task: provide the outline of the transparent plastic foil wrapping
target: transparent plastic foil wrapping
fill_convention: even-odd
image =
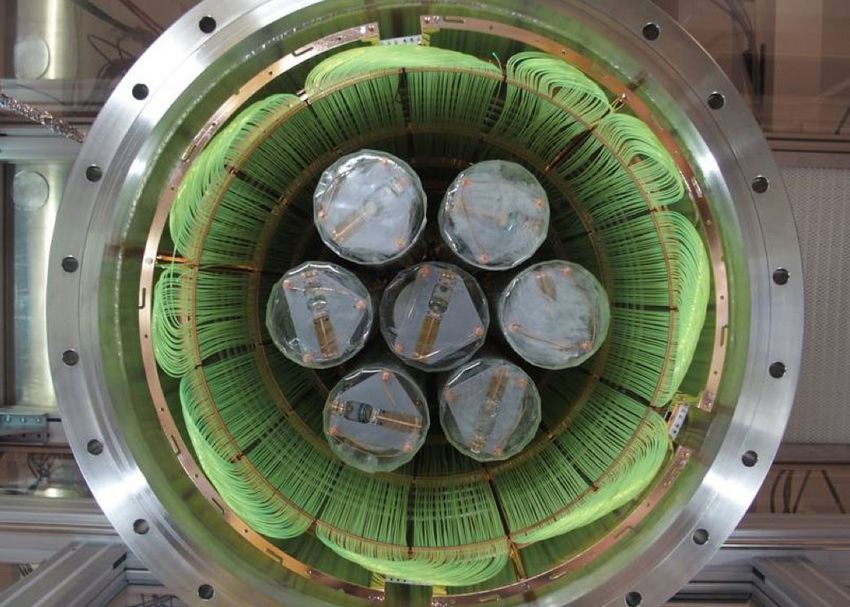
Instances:
[[[402,271],[388,286],[383,296],[380,308],[381,330],[390,349],[407,364],[426,371],[446,371],[470,359],[484,342],[489,325],[489,312],[486,299],[476,280],[463,270],[450,264],[429,262]]]
[[[536,366],[548,369],[560,369],[577,366],[592,356],[604,342],[608,332],[610,317],[609,300],[603,287],[591,273],[579,265],[563,261],[550,261],[531,266],[512,280],[497,302],[500,328],[511,347],[526,361]]]
[[[550,212],[547,194],[536,178],[526,168],[511,162],[495,160],[476,164],[463,171],[454,181],[445,196],[440,208],[439,219],[441,234],[454,253],[467,263],[483,269],[498,270],[513,268],[530,258],[546,240],[549,224]]]
[[[341,158],[324,172],[314,195],[314,220],[321,238],[332,251],[346,260],[365,265],[382,265],[403,257],[416,243],[423,232],[426,220],[426,196],[418,176],[403,160],[389,154],[367,150]]]
[[[541,418],[541,401],[536,385],[521,368],[503,359],[493,358],[484,358],[468,363],[453,373],[440,393],[440,420],[447,438],[452,445],[466,455],[478,461],[491,461],[508,459],[523,450],[536,434]]]
[[[410,461],[424,442],[430,423],[427,401],[418,384],[407,374],[395,368],[377,365],[361,368],[344,377],[330,392],[324,411],[324,431],[333,452],[345,463],[369,473],[391,471]]]
[[[266,325],[274,344],[289,359],[305,367],[325,368],[337,365],[353,357],[365,344],[372,327],[373,311],[370,295],[363,283],[352,273],[334,264],[307,262],[289,271],[274,285],[267,304]]]

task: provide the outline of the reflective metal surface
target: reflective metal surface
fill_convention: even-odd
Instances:
[[[48,298],[52,296],[47,284],[48,255],[63,185],[69,170],[68,164],[19,164],[11,171],[12,179],[11,195],[13,230],[13,298],[14,304],[12,330],[13,339],[14,393],[10,406],[24,406],[54,413],[57,409],[47,355],[47,329],[44,313]]]
[[[165,584],[189,603],[273,605],[367,604],[371,594],[345,594],[309,580],[325,581],[317,571],[272,559],[245,542],[216,507],[202,497],[181,467],[182,446],[163,435],[142,368],[138,308],[149,305],[149,293],[139,293],[140,275],[155,261],[143,253],[153,222],[158,193],[203,124],[244,81],[272,61],[329,34],[364,23],[378,22],[383,39],[418,34],[420,15],[463,15],[503,23],[576,50],[626,84],[672,134],[696,175],[691,185],[705,195],[719,242],[728,281],[729,322],[717,315],[726,360],[722,378],[705,411],[696,412],[680,438],[683,446],[661,502],[647,515],[626,519],[615,550],[591,547],[577,558],[582,568],[559,570],[540,578],[532,591],[507,596],[500,604],[618,606],[639,594],[643,605],[660,605],[709,559],[741,518],[768,469],[785,426],[796,382],[801,341],[802,287],[796,236],[779,175],[755,122],[718,68],[668,17],[647,3],[611,0],[439,2],[260,0],[239,3],[211,0],[193,9],[154,44],[119,86],[93,128],[69,178],[50,257],[48,316],[49,356],[70,443],[96,497],[122,537]],[[771,281],[774,268],[788,268],[792,279],[782,286]],[[80,261],[79,271],[65,272],[61,261],[71,255]],[[143,82],[151,93],[143,101],[133,97],[132,88]],[[724,95],[723,108],[712,110],[707,103],[712,92]],[[133,530],[137,520],[144,519],[150,529],[142,535]],[[697,528],[708,532],[706,542],[693,542]],[[434,605],[451,604],[451,597],[433,598]],[[481,595],[472,600],[488,602],[494,595]]]

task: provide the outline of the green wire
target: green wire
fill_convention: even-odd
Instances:
[[[372,572],[410,582],[463,588],[510,576],[510,540],[525,546],[585,527],[642,496],[668,458],[670,443],[664,419],[646,405],[663,406],[674,396],[691,365],[703,327],[711,288],[708,258],[698,232],[684,216],[666,209],[684,198],[684,187],[674,162],[649,128],[638,119],[615,110],[605,93],[585,75],[559,59],[537,52],[518,53],[501,68],[463,53],[419,46],[363,47],[335,54],[315,67],[305,81],[306,102],[294,95],[274,95],[245,109],[205,146],[180,184],[168,222],[176,251],[190,263],[166,267],[155,285],[152,333],[156,358],[165,373],[181,378],[180,397],[187,430],[201,466],[228,506],[252,528],[272,538],[295,538],[310,529],[330,551]],[[272,267],[279,274],[296,262],[300,244],[312,228],[306,191],[314,176],[357,141],[381,141],[391,150],[423,156],[468,159],[505,155],[468,131],[510,141],[565,183],[568,190],[553,197],[552,230],[575,259],[604,277],[613,307],[608,343],[600,355],[602,382],[575,370],[552,374],[544,389],[544,421],[557,432],[552,440],[543,435],[519,457],[491,468],[490,481],[478,465],[443,445],[427,443],[414,462],[393,474],[368,475],[336,461],[320,433],[323,398],[311,374],[267,347],[259,295],[270,287],[255,270]]]

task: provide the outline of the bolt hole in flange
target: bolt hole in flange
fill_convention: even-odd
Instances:
[[[694,543],[701,546],[706,544],[709,540],[710,536],[709,532],[705,529],[700,528],[695,531],[692,537]]]
[[[104,449],[102,442],[96,439],[90,439],[87,444],[87,452],[92,455],[97,456],[102,454]]]
[[[642,595],[638,592],[632,591],[627,594],[625,598],[625,605],[628,607],[639,607],[642,603]]]
[[[79,264],[78,260],[73,256],[67,256],[62,259],[61,265],[64,271],[68,273],[72,273],[77,271]]]
[[[769,180],[764,176],[759,175],[752,182],[751,186],[754,192],[761,194],[765,193],[769,188]]]
[[[67,349],[62,354],[62,359],[63,363],[67,366],[75,366],[79,361],[79,355],[76,351],[72,349]]]
[[[645,24],[642,31],[644,38],[650,41],[654,41],[658,39],[660,35],[661,29],[659,25],[653,22],[650,22]]]
[[[212,585],[208,584],[201,584],[198,589],[198,594],[199,598],[205,601],[211,600],[215,596],[215,591]]]
[[[133,529],[136,534],[140,535],[144,535],[148,533],[150,529],[149,523],[144,519],[136,519],[133,524]]]
[[[199,21],[198,26],[201,31],[206,34],[210,34],[216,30],[217,24],[216,20],[210,16],[203,16]]]
[[[742,462],[744,466],[750,468],[755,466],[758,462],[758,455],[755,451],[749,450],[742,455]]]
[[[148,86],[142,83],[138,83],[132,87],[132,94],[135,99],[140,100],[147,98],[149,91]]]
[[[789,281],[790,277],[790,274],[788,270],[784,268],[777,268],[773,273],[773,279],[774,283],[780,286],[786,285]]]
[[[718,92],[714,92],[709,95],[707,103],[709,107],[713,110],[718,110],[724,107],[725,103],[725,96]]]
[[[93,182],[98,182],[102,178],[103,174],[102,168],[94,164],[87,167],[85,171],[85,176],[88,181]]]
[[[777,379],[783,377],[787,370],[785,364],[778,361],[771,364],[769,368],[769,372],[772,377]]]

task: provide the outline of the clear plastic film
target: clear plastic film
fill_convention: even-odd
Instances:
[[[436,262],[428,262],[405,270],[398,274],[385,291],[381,303],[381,331],[390,349],[407,364],[426,371],[446,371],[470,359],[484,342],[489,325],[489,308],[484,294],[473,277],[454,265]]]
[[[364,150],[340,159],[323,173],[314,195],[314,221],[322,240],[334,253],[347,260],[364,265],[382,265],[397,260],[407,254],[420,238],[426,224],[426,196],[418,176],[403,160],[389,154],[370,150]]]
[[[348,360],[363,348],[371,330],[373,319],[373,309],[370,294],[361,281],[352,273],[334,264],[314,262],[307,262],[287,272],[273,287],[267,304],[266,325],[274,344],[289,359],[303,366],[313,368],[328,368]]]
[[[466,455],[478,461],[494,461],[507,459],[521,452],[536,434],[541,418],[541,401],[536,385],[522,369],[506,360],[497,358],[484,358],[467,363],[453,373],[440,393],[440,420],[447,439],[453,446]]]
[[[483,269],[502,270],[513,268],[530,258],[544,242],[548,232],[550,212],[547,194],[534,175],[520,165],[508,161],[493,160],[476,164],[463,171],[454,181],[444,197],[439,214],[439,223],[442,236],[454,253],[467,263]]]
[[[330,392],[324,410],[323,420],[326,437],[333,452],[347,464],[369,473],[391,471],[410,461],[425,441],[430,421],[427,401],[421,389],[411,376],[392,366],[370,365],[359,369],[345,376]]]
[[[579,265],[564,261],[551,261],[534,265],[523,271],[509,283],[497,302],[499,326],[510,346],[527,362],[546,369],[560,369],[578,366],[597,351],[607,336],[610,318],[610,307],[606,292],[597,279],[588,271]]]

